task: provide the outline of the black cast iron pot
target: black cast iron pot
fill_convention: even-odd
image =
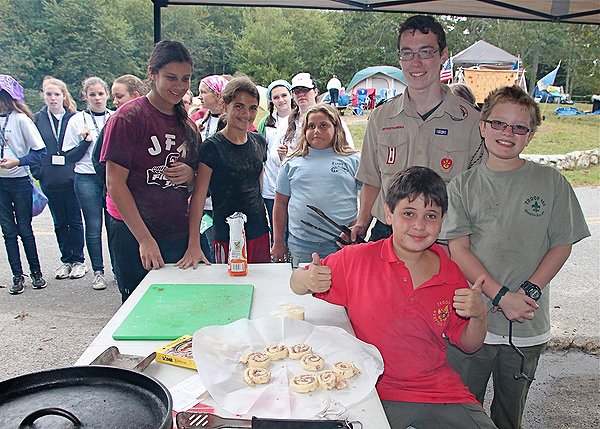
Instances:
[[[0,382],[0,428],[6,429],[29,428],[90,428],[167,429],[172,428],[172,398],[165,386],[154,378],[132,370],[106,366],[80,366],[47,370],[20,376]]]

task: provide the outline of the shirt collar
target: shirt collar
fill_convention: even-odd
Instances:
[[[443,100],[441,105],[433,112],[429,118],[438,118],[447,113],[455,120],[460,121],[466,118],[469,114],[468,103],[452,93],[447,85],[442,83],[441,86],[443,94]],[[419,117],[419,115],[410,103],[410,98],[408,90],[406,90],[402,97],[398,97],[399,101],[391,113],[390,118],[397,116],[404,112],[407,116],[414,117]]]
[[[451,261],[442,247],[437,244],[433,244],[430,248],[430,250],[437,254],[440,259],[440,269],[437,275],[441,283],[448,283],[453,284],[458,282],[459,278],[458,273],[458,269]],[[389,263],[395,263],[399,262],[403,265],[405,263],[398,258],[393,249],[393,235],[384,241],[381,248],[380,255],[383,261]]]

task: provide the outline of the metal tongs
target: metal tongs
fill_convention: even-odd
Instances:
[[[177,429],[185,429],[204,428],[208,429],[229,428],[277,429],[322,429],[353,428],[355,423],[362,429],[362,423],[354,421],[350,422],[343,420],[302,420],[261,418],[253,417],[250,419],[224,418],[211,413],[199,412],[179,412],[176,417]]]
[[[351,237],[351,232],[350,228],[344,225],[340,225],[329,217],[320,209],[316,207],[311,205],[307,205],[308,208],[312,210],[323,219],[328,222],[340,231],[344,233],[349,237]],[[326,230],[304,220],[301,220],[302,223],[308,226],[324,233],[333,237],[338,242],[344,245],[348,245],[355,244],[339,236],[339,234]],[[361,237],[357,236],[355,243],[365,243],[365,240]]]

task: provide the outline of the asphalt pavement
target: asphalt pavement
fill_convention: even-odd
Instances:
[[[585,214],[592,236],[574,245],[570,258],[552,283],[551,298],[552,348],[542,355],[536,379],[530,391],[524,424],[525,428],[571,428],[598,427],[600,423],[600,357],[597,352],[600,341],[600,284],[598,270],[600,263],[600,188],[595,186],[575,188]],[[107,290],[95,291],[91,286],[93,276],[91,272],[81,279],[55,280],[52,275],[60,263],[51,215],[47,207],[42,214],[32,220],[43,273],[49,285],[43,290],[32,290],[29,278],[23,294],[14,296],[8,293],[7,286],[13,281],[4,246],[0,245],[0,381],[23,374],[56,367],[71,366],[83,352],[120,306],[120,296],[111,272],[105,235],[104,242],[105,271],[108,282]],[[24,270],[28,272],[26,260],[21,249]]]

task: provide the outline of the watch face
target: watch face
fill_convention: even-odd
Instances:
[[[527,296],[537,301],[541,296],[541,289],[536,285],[530,282],[526,281],[521,287],[523,288]]]

